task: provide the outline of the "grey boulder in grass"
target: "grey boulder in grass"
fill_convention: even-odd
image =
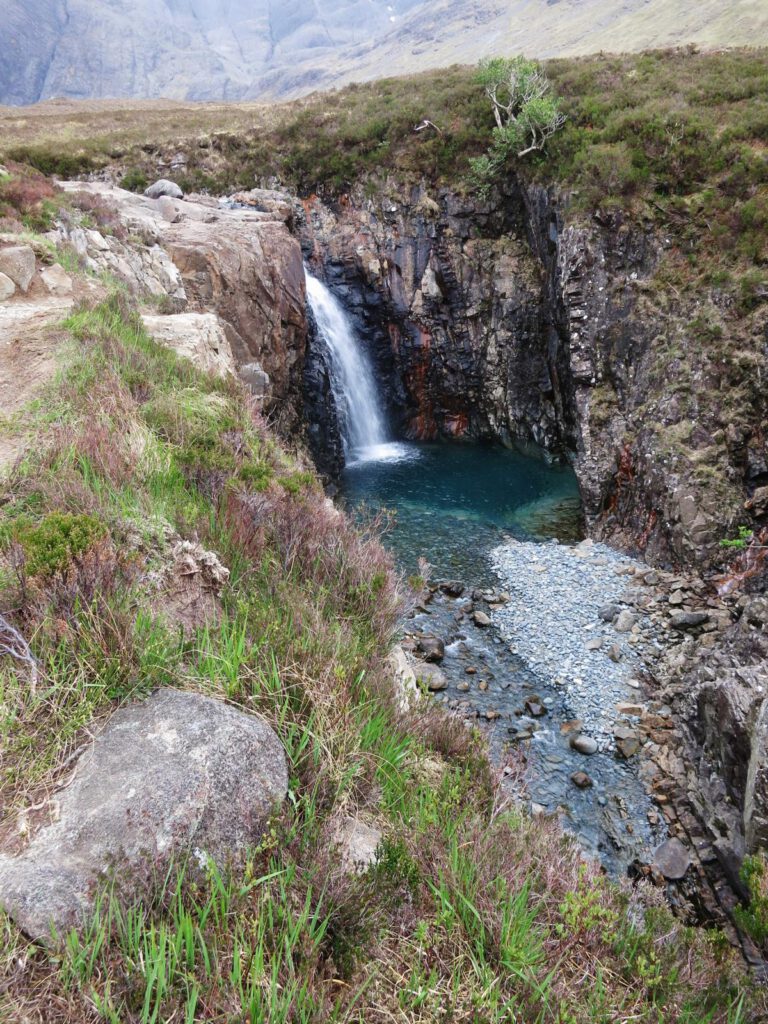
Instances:
[[[162,197],[168,197],[174,199],[182,199],[184,194],[181,188],[174,182],[167,179],[160,179],[145,189],[144,195],[151,199],[158,199]]]
[[[220,866],[234,860],[258,839],[288,790],[285,752],[276,734],[262,719],[201,695],[162,688],[145,701],[118,710],[101,733],[79,757],[73,778],[60,796],[57,820],[41,829],[20,856],[0,855],[0,902],[23,931],[34,939],[48,944],[84,919],[105,879],[114,879],[119,894],[128,900],[139,895],[172,861],[190,853],[198,864],[212,858]]]

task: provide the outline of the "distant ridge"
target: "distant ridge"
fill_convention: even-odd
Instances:
[[[541,57],[695,44],[705,48],[768,44],[768,2],[762,0],[476,0],[5,0],[0,55],[0,104],[23,105],[54,97],[81,99],[162,97],[189,100],[230,100],[287,98],[347,83],[477,60],[488,54],[522,52]]]

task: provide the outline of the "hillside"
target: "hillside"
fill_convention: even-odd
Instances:
[[[743,961],[762,967],[768,954],[768,599],[768,250],[768,49],[684,49],[549,59],[545,67],[568,121],[544,153],[510,163],[483,188],[469,163],[486,149],[494,120],[469,65],[388,78],[277,104],[66,100],[0,110],[0,896],[0,1018],[10,1024],[225,1024],[436,1024],[615,1024],[763,1024],[767,992]],[[313,436],[330,449],[340,428],[305,278],[306,265],[342,303],[391,416],[392,437],[476,453],[480,442],[539,449],[572,469],[588,536],[576,546],[507,538],[511,569],[490,588],[464,575],[403,579],[380,540],[399,525],[389,510],[354,521],[329,499],[308,452]],[[106,741],[157,699],[177,707],[214,706],[246,732],[258,718],[278,753],[273,814],[250,817],[261,792],[260,763],[235,742],[216,754],[226,770],[200,778],[202,754],[176,759],[183,723],[166,720],[140,737],[127,784],[119,759],[93,784]],[[611,819],[607,842],[629,876],[612,882],[582,844],[589,814]],[[210,856],[198,833],[235,817],[251,828],[223,836],[232,859]],[[98,832],[99,815],[71,813],[85,780],[111,827]],[[480,519],[459,524],[456,544],[479,550]],[[565,790],[537,800],[530,786],[561,774]],[[181,185],[154,199],[144,189],[161,176]],[[522,604],[528,626],[498,630]],[[57,942],[46,926],[50,900],[61,926]],[[166,759],[143,764],[149,739]],[[117,813],[105,795],[122,786]],[[413,131],[428,116],[440,130]]]
[[[522,52],[541,57],[692,44],[706,48],[768,44],[768,13],[760,0],[741,0],[725,5],[715,0],[629,0],[621,5],[608,0],[408,0],[305,0],[284,6],[265,0],[254,3],[214,0],[168,0],[164,4],[78,0],[9,0],[4,13],[4,44],[0,59],[0,104],[28,104],[55,97],[84,99],[117,97],[201,100],[236,100],[292,97],[349,83],[472,61],[498,52]]]

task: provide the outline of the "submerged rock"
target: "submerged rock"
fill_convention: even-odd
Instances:
[[[425,662],[439,663],[444,659],[445,653],[445,645],[442,639],[432,636],[418,638],[417,648]]]
[[[220,866],[237,858],[262,835],[269,818],[288,790],[285,752],[275,732],[261,719],[199,694],[162,688],[145,701],[118,710],[77,762],[74,778],[59,797],[58,819],[39,830],[21,856],[0,856],[0,898],[5,909],[27,935],[43,943],[51,943],[53,928],[59,939],[87,915],[103,880],[113,876],[119,893],[130,899],[140,895],[173,859],[192,852],[199,861],[212,857]]]

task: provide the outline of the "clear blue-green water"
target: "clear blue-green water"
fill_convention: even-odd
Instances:
[[[570,467],[548,464],[545,460],[499,447],[462,444],[399,444],[383,446],[378,456],[349,464],[341,479],[341,493],[348,506],[376,512],[386,508],[391,514],[391,527],[383,538],[403,572],[416,573],[420,557],[428,560],[434,578],[457,578],[480,586],[491,581],[488,553],[507,538],[573,541],[581,537],[582,517],[576,478]]]

